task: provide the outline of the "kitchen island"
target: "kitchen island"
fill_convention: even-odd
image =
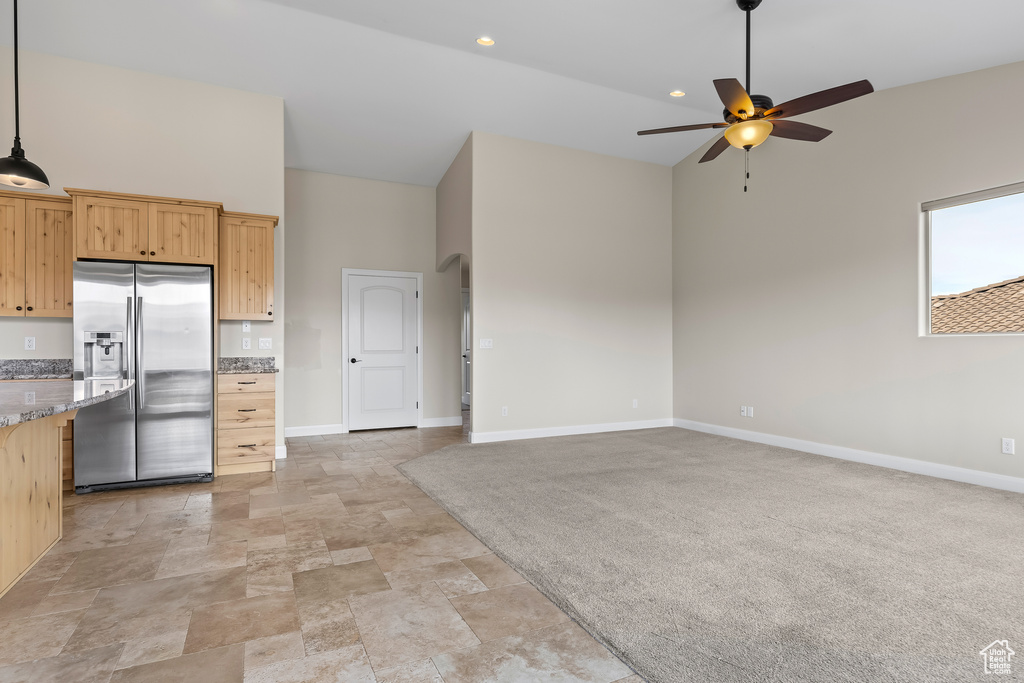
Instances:
[[[5,593],[62,537],[61,430],[80,408],[107,400],[126,393],[135,382],[128,380],[83,381],[52,380],[48,381],[13,381],[0,383],[0,597]]]

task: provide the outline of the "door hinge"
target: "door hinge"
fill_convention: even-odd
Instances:
[[[416,405],[417,410],[419,407],[419,403],[417,400]]]
[[[419,296],[419,292],[417,291],[416,291],[416,297],[418,300]]]
[[[417,346],[416,346],[416,352],[418,355],[419,351],[419,347]]]

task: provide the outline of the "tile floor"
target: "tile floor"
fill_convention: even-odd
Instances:
[[[211,483],[65,496],[64,538],[0,603],[0,683],[27,681],[130,682],[198,681],[391,683],[516,681],[637,682],[641,680],[399,473],[394,465],[466,438],[463,428],[379,431],[288,440],[288,457],[275,473],[220,477]]]

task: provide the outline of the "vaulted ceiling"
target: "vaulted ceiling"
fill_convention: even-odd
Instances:
[[[289,167],[435,186],[471,129],[668,165],[674,164],[712,138],[707,131],[637,138],[638,129],[720,120],[722,109],[711,83],[713,78],[744,77],[744,16],[732,0],[350,0],[35,0],[20,3],[22,48],[282,97],[285,103],[286,163]],[[780,101],[866,77],[879,89],[1024,60],[1024,4],[1018,0],[765,0],[753,14],[752,90]],[[913,115],[942,116],[941,102],[926,102]],[[0,20],[9,28],[10,0],[2,0]],[[497,44],[484,49],[474,39],[489,34]],[[667,95],[675,88],[688,93],[678,100]]]

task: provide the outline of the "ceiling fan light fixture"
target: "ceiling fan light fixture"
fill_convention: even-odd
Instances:
[[[749,149],[763,143],[771,134],[774,126],[770,121],[763,119],[748,119],[732,125],[724,131],[724,135],[729,144],[740,149]]]

